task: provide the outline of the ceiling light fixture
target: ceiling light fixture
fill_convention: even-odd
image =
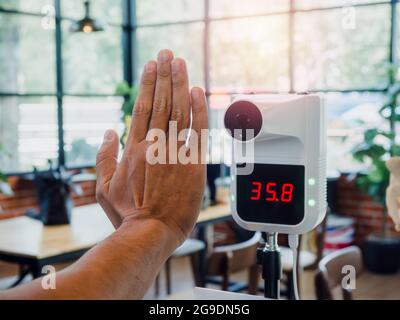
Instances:
[[[95,32],[104,31],[104,27],[103,23],[96,19],[91,18],[90,15],[90,1],[86,1],[84,2],[85,10],[85,14],[84,18],[73,23],[70,28],[71,32],[77,32],[90,33]]]

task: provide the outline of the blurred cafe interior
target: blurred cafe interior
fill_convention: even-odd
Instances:
[[[315,93],[323,97],[327,112],[327,215],[319,226],[301,237],[298,255],[298,283],[301,299],[400,299],[400,237],[387,210],[386,191],[391,177],[385,161],[400,154],[399,108],[400,80],[400,3],[396,0],[172,0],[166,1],[144,0],[0,0],[0,290],[30,282],[44,274],[43,267],[51,265],[58,271],[71,264],[114,231],[96,199],[96,154],[107,129],[114,129],[121,137],[120,150],[130,126],[132,107],[137,97],[140,75],[146,62],[155,58],[161,49],[168,48],[187,61],[190,85],[204,88],[208,104],[210,129],[224,129],[224,112],[236,94]],[[235,292],[263,295],[263,282],[256,258],[256,250],[264,242],[263,235],[241,229],[232,218],[229,206],[230,164],[223,145],[228,138],[222,130],[209,141],[206,188],[199,217],[191,236],[169,258],[146,295],[146,299],[185,299],[195,286]],[[281,299],[293,299],[293,258],[286,235],[278,235],[282,262]],[[341,283],[347,264],[355,267],[354,288],[344,287]],[[63,221],[52,221],[49,207],[67,210]]]

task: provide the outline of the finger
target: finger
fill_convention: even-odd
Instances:
[[[110,181],[114,174],[117,166],[118,148],[119,150],[118,136],[116,132],[112,130],[107,130],[104,136],[103,142],[98,152],[96,159],[96,172],[97,176],[96,187],[96,198],[106,212],[113,225],[117,228],[121,222],[121,219],[117,213],[112,208],[108,203],[106,198],[109,190]]]
[[[205,95],[203,89],[198,87],[194,87],[191,91],[192,116],[192,128],[199,136],[202,129],[208,129],[208,113],[206,100]]]
[[[205,139],[202,139],[202,134],[202,130],[208,129],[208,113],[206,100],[205,95],[203,89],[197,87],[193,87],[191,91],[192,118],[192,131],[196,133],[198,148],[203,158],[207,150],[207,139],[208,133],[203,133],[206,134]]]
[[[173,60],[171,65],[172,73],[173,92],[172,93],[172,103],[171,120],[177,122],[177,127],[178,133],[183,129],[188,129],[190,125],[190,99],[188,79],[186,64],[183,59],[178,58]]]
[[[165,132],[167,131],[170,114],[171,110],[172,94],[171,81],[171,62],[173,58],[173,53],[169,50],[165,49],[160,51],[158,55],[157,70],[157,78],[154,97],[153,101],[153,105],[149,129],[153,129],[155,128],[163,130]]]
[[[141,79],[138,96],[135,103],[132,114],[132,118],[131,127],[129,135],[127,142],[127,146],[133,142],[139,142],[145,139],[148,129],[149,121],[151,114],[153,99],[157,74],[157,63],[154,61],[149,61],[145,66]]]
[[[115,171],[117,164],[118,151],[119,146],[117,133],[113,130],[107,130],[104,135],[103,142],[97,154],[96,161],[96,165],[97,181],[103,184],[107,184],[111,179]]]

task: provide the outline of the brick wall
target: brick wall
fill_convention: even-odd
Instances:
[[[354,179],[353,179],[346,175],[342,175],[339,179],[338,183],[337,204],[337,213],[342,215],[351,217],[355,219],[355,229],[356,227],[355,242],[359,245],[367,235],[373,232],[381,232],[383,206],[375,201],[356,187]],[[393,224],[389,217],[387,217],[388,224],[393,230]]]
[[[0,219],[5,218],[22,215],[29,209],[37,208],[37,199],[36,190],[33,181],[32,181],[17,177],[12,177],[8,179],[15,195],[8,197],[0,194],[0,206],[3,210],[3,214],[0,214]],[[79,196],[72,194],[75,206],[79,206],[96,202],[95,199],[95,181],[85,181],[77,183],[82,187],[83,194]]]

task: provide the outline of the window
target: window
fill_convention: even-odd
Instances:
[[[29,172],[34,168],[47,169],[49,160],[55,165],[70,167],[92,166],[104,131],[108,128],[114,128],[121,133],[120,108],[123,98],[114,96],[115,88],[123,79],[123,34],[128,29],[123,27],[122,1],[101,0],[91,1],[91,15],[105,24],[105,31],[89,34],[70,32],[71,22],[84,16],[83,0],[67,0],[13,1],[0,0],[0,144],[1,148],[0,165],[2,170],[10,173]],[[62,18],[58,21],[54,18],[56,14]],[[57,44],[61,52],[57,54]],[[61,38],[56,34],[60,30]]]
[[[296,0],[295,3],[295,8],[298,9],[309,9],[325,7],[345,6],[349,6],[363,4],[370,4],[382,2],[386,2],[381,0],[322,0],[324,1],[318,0]],[[390,0],[385,1],[389,4]]]
[[[341,90],[364,89],[383,89],[387,87],[388,83],[387,71],[385,67],[388,57],[390,26],[390,5],[375,5],[355,8],[353,13],[349,14],[341,9],[336,9],[320,11],[303,12],[295,14],[294,51],[294,69],[295,89],[300,91],[315,90]]]
[[[91,1],[91,5],[90,9],[91,15],[109,24],[122,24],[123,20],[122,11],[122,0],[94,0],[96,1]],[[84,14],[84,7],[81,0],[61,0],[61,10],[62,16],[74,19],[81,19]]]
[[[55,93],[55,65],[54,30],[42,28],[42,17],[15,14],[3,13],[0,12],[0,23],[1,27],[0,32],[0,88],[1,92],[17,93]]]
[[[47,96],[35,97],[29,97],[9,96],[0,98],[0,144],[4,151],[0,160],[0,168],[9,172],[24,172],[31,171],[35,167],[40,169],[47,167],[50,159],[56,166],[58,162],[57,111],[57,106],[55,98]]]
[[[123,80],[122,53],[121,38],[122,40],[122,32],[121,28],[109,27],[104,31],[91,34],[79,33],[73,33],[69,32],[70,22],[66,20],[63,24],[63,59],[64,91],[69,94],[113,94],[117,84]]]
[[[215,21],[210,24],[210,85],[215,91],[234,92],[263,90],[268,91],[289,91],[288,50],[288,16],[273,16],[224,21]]]
[[[137,13],[137,23],[141,26],[155,24],[175,23],[185,21],[203,20],[204,16],[204,0],[171,0],[167,1],[149,0],[137,0],[136,15]]]
[[[91,34],[70,33],[70,24],[84,15],[83,0],[46,0],[30,1],[0,0],[0,132],[0,167],[7,172],[30,172],[33,167],[46,168],[49,161],[69,167],[93,166],[95,154],[105,129],[110,128],[123,131],[120,108],[123,98],[114,95],[116,85],[125,79],[133,84],[137,84],[143,65],[162,48],[171,48],[176,55],[187,59],[191,85],[202,86],[206,89],[210,110],[210,128],[223,127],[223,111],[236,93],[253,92],[321,91],[326,93],[329,121],[328,161],[330,169],[351,170],[358,167],[350,157],[350,148],[360,137],[359,133],[364,126],[377,125],[376,109],[383,104],[385,89],[389,86],[388,65],[400,59],[400,24],[400,6],[397,1],[373,0],[263,0],[173,0],[167,1],[145,0],[91,0],[91,15],[105,24],[105,31]],[[211,141],[212,160],[221,158],[221,136]],[[362,127],[357,118],[366,118]]]
[[[267,15],[273,13],[281,12],[285,12],[289,11],[290,7],[290,0],[268,1],[248,0],[244,2],[241,0],[210,0],[210,15],[212,18],[233,17],[239,17],[249,15]]]
[[[27,12],[39,13],[42,12],[43,8],[48,5],[53,5],[53,0],[37,0],[33,1],[9,0],[2,0],[0,3],[1,7],[5,9],[15,10],[19,10]]]
[[[120,120],[120,107],[123,101],[121,97],[103,97],[99,98],[66,96],[64,100],[64,124],[65,146],[66,163],[70,166],[74,167],[85,166],[91,166],[96,156],[97,151],[102,141],[104,132],[108,129],[114,129],[121,135],[123,131],[123,125]]]
[[[175,56],[187,58],[187,66],[190,76],[191,85],[196,86],[203,86],[204,82],[202,44],[203,44],[203,23],[190,23],[192,24],[174,25],[170,25],[158,27],[147,27],[139,28],[137,32],[137,45],[138,49],[137,54],[138,59],[137,70],[136,69],[138,79],[143,69],[142,68],[149,59],[153,59],[157,56],[157,52],[164,48],[168,48],[174,51]]]
[[[337,170],[347,172],[355,171],[361,169],[360,164],[352,158],[351,150],[356,144],[361,142],[363,138],[363,131],[368,128],[383,128],[382,120],[377,111],[383,106],[385,100],[382,93],[364,92],[355,92],[345,93],[335,92],[324,94],[329,122],[327,148],[328,150],[327,158],[328,166],[328,173]]]

